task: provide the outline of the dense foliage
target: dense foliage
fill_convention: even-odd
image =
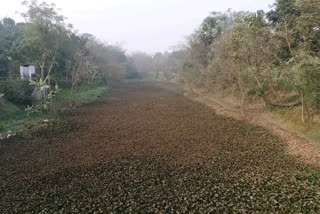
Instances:
[[[25,99],[27,99],[31,94],[29,90],[24,90],[20,87],[14,87],[18,84],[20,78],[19,67],[24,64],[32,64],[36,66],[36,74],[33,80],[38,81],[42,80],[45,84],[51,87],[57,85],[68,86],[73,88],[79,85],[87,84],[93,81],[103,84],[107,84],[111,81],[115,81],[120,80],[128,76],[135,78],[134,68],[129,66],[129,60],[124,50],[120,47],[103,43],[90,34],[80,34],[73,29],[72,25],[65,22],[66,18],[59,14],[54,4],[40,3],[36,1],[24,1],[23,4],[26,8],[26,12],[21,14],[25,18],[25,22],[17,23],[12,18],[3,18],[0,22],[0,77],[2,80],[0,88],[0,92],[5,94],[5,98],[18,104],[29,104],[29,102],[22,99],[20,95],[27,93]]]
[[[255,13],[247,12],[234,12],[230,10],[224,13],[218,12],[212,12],[189,38],[186,45],[178,50],[171,53],[165,53],[162,58],[161,69],[170,74],[176,76],[176,79],[184,83],[191,92],[196,93],[199,89],[205,89],[216,92],[227,92],[238,98],[243,114],[246,114],[247,106],[253,101],[261,100],[265,106],[289,107],[294,106],[301,106],[301,118],[303,122],[312,120],[312,115],[318,113],[320,105],[320,0],[277,0],[269,12],[259,11]],[[153,58],[154,65],[161,54],[156,54]],[[168,67],[172,61],[175,69],[171,72]],[[155,67],[152,71],[157,75],[159,69]],[[144,56],[146,62],[149,57]]]
[[[22,105],[31,105],[32,103],[32,97],[31,95],[33,91],[33,88],[29,85],[29,81],[21,80],[9,80],[5,81],[0,81],[0,92],[2,92],[5,99],[11,102]]]

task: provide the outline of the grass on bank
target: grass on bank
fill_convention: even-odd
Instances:
[[[92,102],[98,99],[104,95],[108,91],[108,87],[104,86],[99,86],[89,85],[87,86],[77,87],[71,96],[71,89],[62,89],[57,95],[54,99],[53,103],[53,107],[51,112],[47,114],[37,113],[32,114],[29,118],[29,122],[35,122],[40,121],[46,119],[54,119],[57,115],[57,109],[69,104],[71,102],[76,105],[80,105]],[[24,125],[27,120],[27,113],[25,110],[26,106],[18,106],[3,99],[0,102],[0,132],[5,131],[17,131],[23,129]]]
[[[76,103],[77,104],[83,104],[92,102],[100,98],[108,91],[108,87],[104,86],[100,86],[88,85],[89,86],[84,86],[75,88],[72,94],[71,89],[63,89],[59,92],[55,98],[55,102],[62,103],[60,102],[72,101]]]
[[[293,107],[285,108],[277,107],[279,108],[273,107],[268,107],[268,111],[271,115],[273,119],[289,128],[289,130],[296,132],[299,136],[304,138],[309,142],[315,145],[320,146],[320,115],[314,115],[313,122],[308,121],[304,124],[301,120],[301,107]],[[209,100],[213,100],[217,104],[223,107],[229,111],[235,112],[240,114],[240,106],[236,99],[232,96],[228,96],[224,94],[216,95],[217,94],[208,93],[202,102],[206,102],[205,99],[209,98]],[[258,112],[262,110],[257,106],[251,106],[255,112],[258,108]]]
[[[320,122],[317,120],[312,123],[308,122],[304,123],[302,123],[301,118],[301,108],[299,107],[294,107],[290,108],[276,108],[270,111],[276,116],[276,118],[280,120],[287,125],[288,125],[290,129],[292,129],[308,140],[310,142],[319,146],[320,146]]]
[[[1,99],[0,104],[0,133],[1,131],[12,130],[16,130],[13,128],[18,127],[22,127],[20,126],[24,124],[24,121],[27,115],[23,107],[19,106],[17,106],[9,102],[4,99]]]

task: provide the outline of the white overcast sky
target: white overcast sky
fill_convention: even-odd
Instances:
[[[94,35],[101,40],[111,44],[120,43],[128,52],[141,51],[149,53],[154,53],[158,51],[164,51],[168,48],[181,42],[196,29],[204,18],[208,15],[210,11],[224,11],[230,8],[237,10],[244,10],[255,11],[260,9],[269,10],[269,5],[273,4],[274,0],[155,0],[55,0],[44,0],[49,3],[54,3],[61,9],[61,13],[68,18],[67,22],[73,24],[75,29],[78,29],[82,33],[89,33]],[[21,6],[21,0],[0,0],[0,18],[7,17],[11,17],[18,19],[17,11],[21,12],[24,10]]]

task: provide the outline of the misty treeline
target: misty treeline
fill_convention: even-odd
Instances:
[[[241,106],[242,113],[246,114],[249,103],[261,101],[265,106],[288,107],[294,106],[301,107],[301,118],[303,122],[312,119],[312,115],[317,114],[320,108],[320,0],[277,0],[269,12],[259,11],[255,13],[249,12],[237,12],[229,10],[225,12],[213,12],[204,20],[199,28],[190,36],[185,46],[172,52],[163,54],[156,54],[153,58],[153,63],[157,72],[162,70],[166,77],[173,77],[184,84],[192,93],[198,93],[199,89],[205,89],[215,92],[225,92],[233,95],[238,99]],[[142,71],[149,70],[147,60],[143,60],[151,57],[141,54],[133,55],[138,65],[143,65]]]
[[[124,49],[119,46],[113,45],[109,45],[100,41],[90,34],[79,34],[71,25],[66,23],[66,18],[59,14],[59,10],[53,4],[41,3],[33,0],[29,1],[24,1],[23,4],[27,10],[21,14],[26,21],[17,23],[13,19],[9,17],[0,19],[0,76],[2,87],[6,84],[18,84],[20,77],[20,71],[19,67],[24,64],[32,64],[36,66],[36,71],[35,81],[40,80],[48,85],[59,85],[73,87],[86,84],[94,81],[98,84],[106,84],[112,81],[117,81],[127,77],[130,78],[136,78],[137,73]],[[8,97],[9,94],[4,93],[4,97]]]

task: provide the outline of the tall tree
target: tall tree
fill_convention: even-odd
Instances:
[[[270,22],[275,26],[284,22],[286,22],[289,24],[293,23],[291,21],[299,15],[299,11],[294,7],[296,0],[276,0],[276,3],[273,4],[273,9],[267,13],[267,17]]]
[[[36,1],[24,1],[23,3],[28,9],[26,13],[20,14],[25,18],[27,23],[23,26],[22,30],[24,35],[24,37],[17,47],[17,49],[21,54],[22,52],[20,61],[31,62],[39,66],[40,70],[40,77],[43,81],[46,75],[51,72],[56,62],[57,58],[58,51],[63,49],[62,45],[62,41],[65,41],[65,38],[68,38],[71,33],[70,28],[71,26],[67,27],[64,21],[64,17],[58,14],[57,10],[54,4],[40,3]]]
[[[5,18],[0,21],[0,77],[4,77],[8,76],[9,68],[10,67],[10,63],[13,59],[13,54],[14,48],[19,38],[19,32],[18,27],[13,19],[9,18]]]

